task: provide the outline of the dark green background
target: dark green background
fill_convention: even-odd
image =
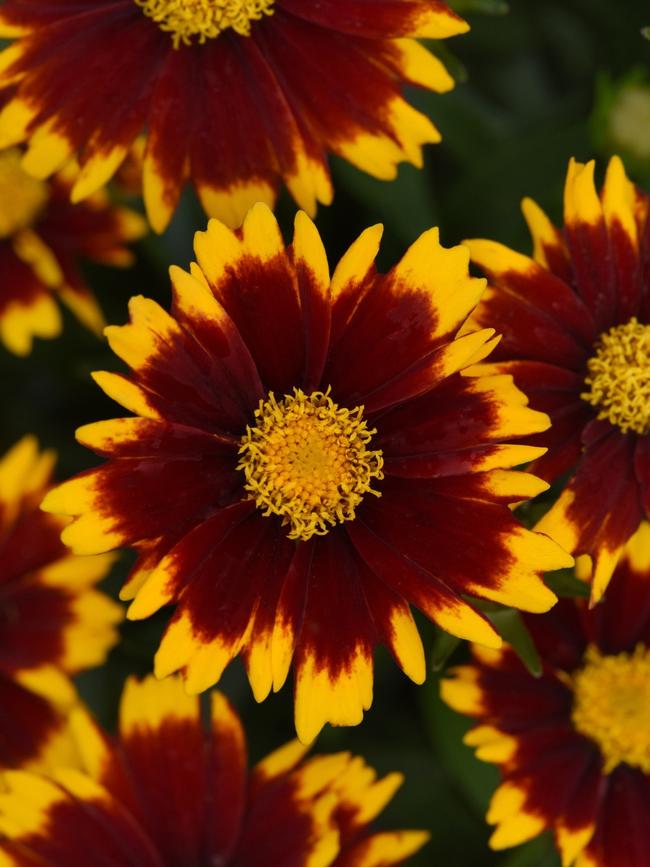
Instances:
[[[562,186],[568,158],[599,156],[601,170],[608,150],[607,116],[618,89],[629,77],[648,75],[650,44],[639,33],[650,21],[650,4],[635,0],[515,0],[506,14],[484,14],[503,5],[497,0],[458,0],[453,4],[472,24],[472,32],[445,44],[443,55],[460,81],[455,91],[443,96],[415,93],[414,102],[432,117],[443,133],[443,143],[427,149],[424,171],[403,166],[394,184],[373,181],[342,162],[334,162],[336,197],[333,207],[320,210],[317,221],[333,263],[364,226],[380,221],[387,225],[380,263],[389,266],[421,231],[436,223],[446,246],[472,236],[488,236],[528,251],[529,244],[518,204],[523,195],[532,195],[557,219],[560,215]],[[498,776],[492,768],[478,763],[460,741],[466,722],[443,707],[437,697],[437,675],[432,673],[424,687],[414,687],[381,652],[375,680],[376,699],[361,728],[325,731],[318,740],[321,750],[350,749],[363,755],[381,771],[402,770],[407,781],[380,822],[387,827],[430,828],[433,840],[410,864],[444,867],[555,867],[559,862],[548,838],[506,853],[491,853],[486,846],[488,832],[482,817]],[[80,424],[121,414],[94,386],[88,374],[95,369],[120,369],[107,348],[67,317],[64,336],[60,341],[39,342],[28,360],[15,359],[0,348],[0,396],[4,410],[0,445],[5,448],[29,430],[60,453],[60,478],[94,463],[93,456],[75,444],[73,430]],[[164,238],[150,237],[139,246],[137,268],[127,272],[89,266],[87,274],[111,323],[125,322],[128,296],[141,293],[169,303],[167,264],[188,264],[193,231],[203,227],[205,218],[189,194]],[[79,680],[84,695],[103,722],[113,725],[122,681],[129,672],[148,672],[165,616],[123,627],[123,639],[104,668],[86,674]],[[245,718],[253,760],[292,736],[290,689],[255,707],[239,663],[234,663],[221,684]],[[109,592],[116,593],[130,561],[126,554],[107,583]],[[288,238],[294,207],[284,198],[278,211]],[[650,178],[647,168],[627,159],[637,181]],[[434,629],[422,622],[422,631],[429,648],[434,640]],[[452,659],[462,659],[465,648],[458,648]],[[638,132],[649,138],[650,128]]]

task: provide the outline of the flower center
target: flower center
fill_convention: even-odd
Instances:
[[[572,717],[576,729],[594,741],[599,747],[603,756],[605,773],[610,773],[622,762],[641,769],[646,774],[650,774],[650,648],[639,644],[633,653],[604,656],[593,646],[589,647],[585,655],[585,666],[573,676],[574,703]]]
[[[274,0],[134,0],[149,17],[163,30],[172,34],[174,48],[179,48],[180,44],[190,45],[195,37],[200,44],[216,37],[226,29],[231,29],[241,36],[249,36],[251,31],[251,22],[273,13]]]
[[[21,167],[21,154],[18,149],[12,148],[0,153],[0,238],[6,238],[25,228],[33,225],[38,214],[46,204],[49,196],[48,185],[44,182],[36,179],[25,173]]]
[[[373,479],[383,479],[383,458],[380,450],[370,450],[368,446],[375,430],[369,429],[362,416],[363,406],[351,410],[337,406],[329,396],[329,392],[317,392],[307,395],[298,388],[278,402],[272,392],[255,412],[256,425],[248,428],[241,442],[238,469],[243,470],[246,478],[245,487],[265,516],[278,515],[290,529],[288,538],[307,540],[314,535],[324,535],[337,523],[354,519],[356,508],[367,493],[381,495],[371,487]]]
[[[585,380],[589,390],[581,394],[582,398],[599,410],[598,418],[608,420],[626,433],[631,430],[639,434],[647,434],[650,429],[650,325],[641,324],[634,316],[629,322],[613,327],[599,338],[596,354],[588,361],[588,375]]]

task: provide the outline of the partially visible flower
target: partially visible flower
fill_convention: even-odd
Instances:
[[[75,691],[67,676],[101,663],[117,638],[116,625],[122,618],[121,608],[93,587],[111,567],[111,555],[79,557],[70,554],[58,537],[65,522],[41,512],[39,503],[47,489],[54,461],[52,452],[39,453],[33,437],[25,437],[0,459],[0,708],[0,767],[12,767],[48,764],[62,760],[69,755],[69,740],[65,734],[65,718],[76,701]]]
[[[642,177],[646,175],[650,166],[650,79],[645,68],[633,68],[620,78],[613,78],[606,74],[601,74],[598,78],[595,97],[595,103],[590,123],[592,139],[599,150],[608,154],[618,154],[623,160],[628,169]]]
[[[56,337],[61,331],[61,316],[55,297],[59,297],[84,325],[99,334],[105,324],[100,310],[78,267],[78,258],[118,266],[129,266],[133,256],[124,245],[146,233],[146,222],[132,210],[111,205],[105,191],[98,191],[80,205],[71,205],[69,195],[78,171],[71,165],[48,182],[33,178],[21,168],[21,153],[16,147],[0,152],[0,340],[11,352],[26,356],[31,350],[33,337]]]
[[[85,773],[75,770],[57,770],[49,778],[19,771],[5,773],[6,791],[0,791],[0,861],[4,867],[33,867],[45,863],[50,867],[172,867],[219,865],[223,867],[383,867],[400,864],[426,842],[429,834],[419,831],[374,832],[369,824],[390,801],[403,779],[395,772],[379,780],[361,758],[342,753],[305,758],[306,748],[292,741],[248,770],[245,736],[239,718],[223,695],[212,693],[208,726],[203,725],[199,698],[187,696],[178,677],[161,682],[150,677],[141,682],[130,678],[122,696],[118,736],[106,735],[83,710],[73,713],[71,726]]]
[[[650,859],[650,526],[644,522],[626,546],[603,602],[590,610],[585,601],[563,600],[548,614],[525,618],[543,661],[543,676],[533,678],[510,648],[497,651],[475,647],[473,664],[456,668],[442,685],[442,696],[451,707],[480,721],[464,738],[480,759],[500,765],[504,780],[492,799],[487,818],[496,827],[490,845],[498,849],[520,844],[546,829],[552,829],[565,867],[647,867]]]
[[[333,195],[327,156],[333,152],[381,180],[394,179],[400,161],[422,165],[422,145],[440,140],[440,134],[427,116],[413,109],[402,93],[407,83],[443,93],[454,86],[443,64],[416,38],[442,39],[468,31],[468,25],[441,0],[195,0],[91,0],[75,6],[61,0],[5,0],[0,9],[0,35],[16,39],[0,56],[0,146],[30,142],[24,165],[36,176],[45,178],[72,154],[78,155],[82,170],[71,192],[77,202],[104,185],[124,160],[133,141],[146,130],[143,184],[147,212],[154,229],[162,231],[176,208],[182,188],[191,180],[208,214],[237,226],[254,202],[274,203],[280,183],[285,183],[298,205],[313,215],[317,202],[329,204]]]
[[[281,688],[295,664],[297,732],[310,742],[324,724],[357,725],[372,701],[374,648],[385,643],[407,675],[420,684],[425,678],[424,652],[409,605],[413,604],[450,633],[498,646],[501,637],[467,597],[479,597],[534,611],[545,611],[556,601],[541,573],[574,562],[554,541],[521,527],[508,506],[547,488],[544,482],[510,468],[540,455],[540,450],[513,444],[512,440],[547,427],[547,416],[530,410],[509,376],[478,377],[460,373],[490,352],[496,340],[491,329],[458,337],[485,284],[469,276],[467,250],[441,248],[436,228],[423,234],[386,275],[374,269],[382,227],[367,229],[340,260],[332,279],[319,233],[303,212],[297,215],[293,245],[286,249],[273,214],[262,204],[252,208],[238,234],[214,220],[196,238],[191,274],[173,267],[173,314],[141,296],[130,301],[131,323],[106,330],[111,347],[132,369],[132,374],[96,373],[101,388],[137,416],[86,425],[77,438],[110,461],[67,482],[50,494],[42,507],[76,517],[62,537],[78,553],[98,553],[126,544],[138,549],[142,557],[122,592],[132,619],[145,618],[168,603],[177,606],[155,658],[159,677],[183,669],[189,691],[200,692],[216,682],[231,659],[242,653],[255,697],[260,701]]]
[[[524,200],[523,209],[534,239],[534,259],[489,240],[468,241],[473,260],[485,270],[490,284],[476,312],[475,321],[504,334],[485,373],[509,373],[529,397],[533,407],[551,415],[551,429],[527,441],[549,449],[530,469],[548,480],[570,473],[565,489],[537,527],[574,554],[589,555],[593,561],[592,595],[595,602],[602,595],[626,542],[650,512],[650,198],[631,184],[619,159],[614,156],[609,165],[601,196],[595,191],[593,162],[583,165],[571,160],[565,186],[564,228],[559,231],[530,199]]]
[[[609,134],[612,141],[622,150],[628,153],[639,162],[650,163],[650,83],[644,82],[636,82],[628,85],[620,90],[610,109],[610,123]]]

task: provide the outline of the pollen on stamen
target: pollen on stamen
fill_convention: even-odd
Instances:
[[[633,652],[614,655],[604,655],[593,645],[587,649],[584,666],[572,678],[574,697],[572,720],[577,730],[597,744],[602,754],[605,773],[611,773],[621,762],[650,774],[650,648],[640,644]]]
[[[243,471],[246,479],[245,488],[265,516],[278,515],[288,528],[288,538],[307,540],[314,535],[324,535],[336,524],[354,519],[356,510],[366,494],[381,495],[372,487],[373,481],[383,479],[383,458],[381,450],[370,450],[369,445],[375,430],[369,429],[363,418],[363,407],[349,409],[336,405],[327,392],[314,392],[308,395],[298,388],[278,401],[272,392],[255,412],[256,424],[248,427],[240,445],[238,469]]]
[[[274,0],[134,0],[146,16],[152,19],[162,30],[171,34],[174,48],[178,48],[182,45],[191,45],[193,41],[202,44],[229,29],[241,36],[250,37],[252,23],[261,19],[266,15],[273,14]]]
[[[650,325],[640,323],[635,316],[626,323],[615,326],[601,336],[596,346],[596,354],[587,362],[588,374],[584,381],[588,389],[580,396],[597,409],[599,419],[606,419],[626,433],[630,431],[643,435],[650,431]]]

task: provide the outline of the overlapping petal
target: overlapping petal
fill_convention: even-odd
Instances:
[[[372,702],[374,648],[384,643],[409,677],[421,683],[425,676],[423,648],[410,612],[412,604],[449,632],[497,646],[501,638],[467,597],[500,602],[531,611],[546,611],[556,599],[543,583],[543,572],[571,564],[571,558],[547,537],[521,528],[509,506],[538,493],[547,484],[512,467],[540,456],[542,449],[517,444],[518,438],[547,428],[548,416],[530,408],[508,374],[476,376],[476,366],[496,345],[492,329],[457,336],[478,300],[484,282],[468,276],[468,255],[462,248],[443,249],[435,229],[422,235],[388,274],[378,274],[374,265],[381,228],[368,229],[347,251],[330,277],[326,254],[315,227],[304,214],[297,215],[293,245],[286,247],[269,208],[258,204],[236,232],[213,220],[195,239],[197,262],[186,272],[173,268],[174,303],[171,315],[144,297],[131,300],[131,323],[106,330],[112,347],[130,367],[130,374],[100,374],[98,383],[136,416],[83,426],[77,437],[109,461],[62,484],[45,499],[44,509],[73,516],[62,537],[76,552],[99,553],[126,544],[140,550],[140,560],[121,596],[132,601],[128,617],[141,619],[168,605],[176,606],[154,661],[158,677],[181,670],[192,693],[216,684],[229,661],[242,654],[256,700],[281,688],[294,664],[296,727],[301,740],[311,741],[325,723],[356,725]],[[345,517],[334,517],[321,534],[289,538],[282,511],[263,509],[246,486],[241,446],[267,404],[280,414],[282,395],[326,394],[345,414],[359,407],[382,462],[374,486]],[[280,496],[292,487],[284,480]]]
[[[252,20],[248,36],[227,28],[202,40],[184,39],[178,44],[131,0],[112,3],[102,0],[70,9],[52,1],[38,5],[21,0],[11,0],[2,8],[2,33],[16,40],[0,55],[0,147],[29,142],[25,167],[41,179],[60,167],[71,154],[77,154],[82,168],[71,193],[77,202],[103,186],[129,154],[134,141],[146,130],[143,164],[144,197],[150,221],[159,232],[169,223],[184,185],[191,180],[207,212],[235,226],[256,201],[273,204],[282,181],[300,206],[313,215],[318,202],[328,204],[334,195],[326,157],[334,152],[378,178],[393,179],[402,160],[422,166],[422,145],[440,140],[440,134],[426,116],[412,108],[402,93],[406,83],[439,92],[448,91],[454,83],[441,62],[412,37],[442,39],[465,32],[469,26],[443,2],[424,0],[386,0],[370,5],[354,0],[313,4],[276,0],[259,20]]]
[[[99,334],[104,326],[103,315],[93,294],[81,274],[78,261],[82,258],[105,264],[123,267],[132,263],[132,255],[126,244],[145,235],[146,225],[141,217],[130,209],[113,205],[105,191],[100,189],[78,206],[73,206],[68,198],[78,172],[72,163],[50,181],[38,181],[28,176],[20,165],[21,151],[13,148],[0,152],[0,169],[3,204],[0,209],[0,339],[7,349],[18,355],[29,354],[35,337],[50,338],[60,335],[62,319],[56,298],[63,302],[84,326]]]
[[[189,862],[256,867],[262,850],[266,861],[278,867],[390,867],[401,863],[425,843],[429,835],[418,831],[374,832],[370,824],[393,796],[403,779],[399,773],[380,778],[361,758],[345,753],[305,758],[306,749],[295,741],[270,754],[249,772],[246,739],[237,714],[223,694],[212,693],[208,726],[204,726],[199,699],[188,696],[177,677],[160,682],[151,677],[142,681],[128,680],[121,701],[118,735],[108,736],[82,707],[73,713],[71,727],[82,770],[53,772],[49,777],[14,771],[5,775],[0,798],[0,857],[13,867],[30,867],[44,858],[52,867],[103,866],[181,867]]]
[[[66,676],[102,662],[117,638],[116,626],[123,616],[119,607],[93,586],[105,576],[114,558],[110,554],[86,558],[71,555],[59,538],[64,521],[39,511],[39,502],[48,486],[54,459],[50,452],[40,453],[33,437],[25,437],[0,460],[0,555],[2,562],[2,578],[0,582],[0,689],[3,706],[8,709],[2,718],[0,762],[3,766],[35,765],[67,760],[74,753],[65,732],[65,719],[76,700],[74,688]]]
[[[650,843],[647,822],[648,773],[643,767],[622,760],[611,769],[604,747],[578,727],[575,718],[577,679],[595,649],[607,659],[648,652],[650,637],[650,607],[647,600],[650,577],[650,525],[644,522],[627,544],[604,600],[591,610],[584,601],[563,600],[549,613],[537,618],[525,617],[543,662],[543,676],[534,678],[510,649],[496,651],[475,647],[473,663],[453,669],[442,685],[442,698],[458,712],[472,716],[478,723],[464,738],[480,759],[500,765],[503,780],[492,799],[487,820],[496,827],[490,843],[496,849],[519,844],[548,828],[552,830],[565,867],[619,867],[642,867],[647,860]],[[644,702],[642,688],[631,693],[630,714],[635,702]],[[635,734],[629,730],[614,735],[627,744]],[[643,740],[647,728],[637,733]]]
[[[468,241],[472,258],[486,273],[490,284],[473,318],[477,325],[494,328],[504,336],[483,372],[508,372],[529,397],[533,408],[548,413],[552,421],[550,430],[526,440],[532,445],[548,446],[548,451],[531,469],[550,481],[570,472],[566,488],[537,527],[575,554],[588,554],[593,560],[592,598],[597,602],[605,589],[627,541],[648,515],[648,431],[637,417],[633,429],[621,426],[608,415],[610,403],[598,404],[589,399],[590,363],[602,346],[602,338],[614,327],[639,323],[642,328],[650,329],[650,310],[645,265],[648,255],[648,197],[629,181],[619,158],[611,159],[600,196],[594,184],[594,162],[583,165],[572,160],[566,177],[563,229],[557,229],[535,203],[524,199],[523,208],[534,241],[533,259],[488,240]],[[619,375],[638,377],[638,394],[643,396],[643,360],[635,367],[632,361]]]

